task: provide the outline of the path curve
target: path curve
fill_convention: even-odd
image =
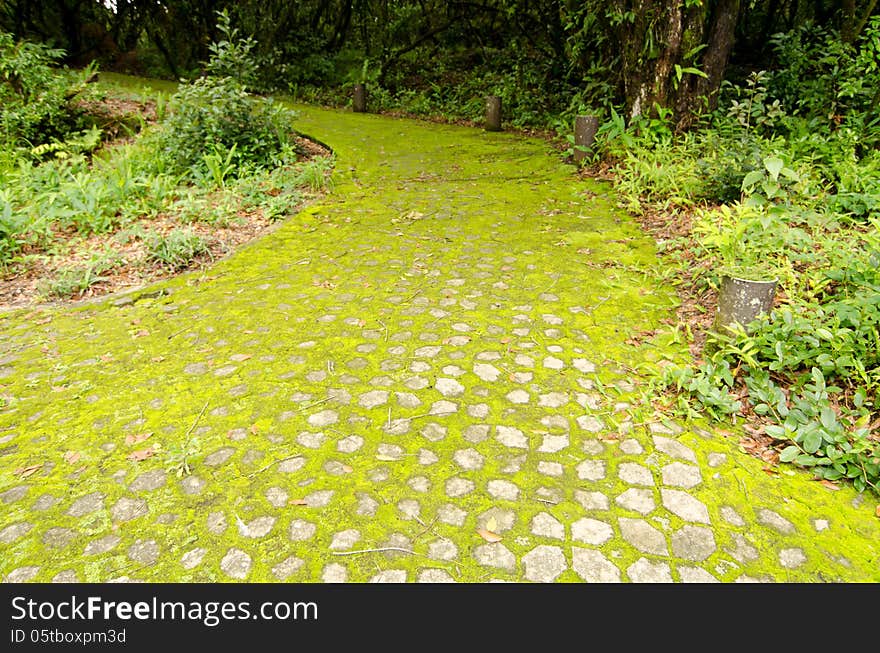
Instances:
[[[501,133],[301,107],[298,128],[333,145],[338,156],[338,184],[332,195],[210,269],[156,285],[168,294],[69,307],[14,311],[0,316],[0,560],[6,581],[490,581],[616,582],[880,581],[880,522],[874,514],[876,498],[845,488],[833,491],[790,469],[771,475],[737,447],[737,426],[715,430],[665,419],[644,397],[648,370],[664,360],[685,360],[685,346],[636,336],[673,317],[675,298],[658,276],[654,242],[614,206],[606,188],[578,180],[541,141]]]

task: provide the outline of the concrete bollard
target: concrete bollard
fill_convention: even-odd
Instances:
[[[366,112],[367,100],[366,88],[364,84],[360,83],[354,85],[353,100],[353,112]]]
[[[761,314],[769,313],[772,308],[773,301],[778,280],[751,280],[725,275],[721,281],[714,325],[715,330],[731,326],[736,323],[744,327]]]
[[[501,131],[501,98],[498,96],[488,96],[486,102],[486,112],[485,129],[488,131]]]
[[[599,124],[597,116],[577,116],[575,120],[574,139],[574,143],[575,147],[573,155],[575,163],[580,163],[587,155],[587,150],[592,149]],[[587,149],[580,149],[582,147]]]

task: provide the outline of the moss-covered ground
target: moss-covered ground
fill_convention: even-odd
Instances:
[[[685,346],[666,339],[634,338],[673,317],[677,298],[660,279],[654,242],[615,206],[608,188],[579,179],[542,141],[508,134],[298,106],[299,128],[336,149],[335,191],[269,234],[211,267],[128,294],[77,305],[39,307],[0,314],[0,573],[7,581],[460,581],[707,581],[874,582],[880,579],[880,520],[875,515],[876,497],[825,487],[793,469],[769,474],[737,446],[737,426],[677,423],[656,412],[645,384],[656,364],[688,356]]]

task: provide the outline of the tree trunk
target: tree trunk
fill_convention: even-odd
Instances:
[[[853,30],[853,42],[860,37],[862,32],[870,19],[877,5],[877,0],[870,0],[869,4],[865,11],[861,20],[855,26]]]
[[[676,129],[680,131],[688,129],[697,117],[700,111],[713,111],[718,105],[718,94],[735,40],[735,32],[740,10],[741,0],[717,0],[708,18],[708,37],[699,68],[707,77],[690,74],[684,76],[679,84],[676,100]]]
[[[150,38],[162,55],[164,59],[176,81],[180,81],[181,77],[177,65],[168,48],[167,48],[158,31],[151,31],[149,27],[147,27],[147,32]]]
[[[690,128],[697,112],[717,106],[717,96],[734,42],[741,0],[704,0],[687,8],[682,0],[617,0],[615,6],[621,17],[629,16],[619,23],[617,31],[621,54],[624,95],[630,120],[640,115],[653,112],[656,106],[673,109],[676,127],[680,130]],[[684,58],[701,43],[707,45],[695,59]],[[707,77],[683,71],[688,68],[697,68]]]
[[[857,18],[856,15],[856,0],[842,0],[841,5],[840,28],[842,40],[847,43],[852,43],[854,40],[854,32]]]
[[[674,67],[680,56],[683,31],[683,5],[675,0],[619,0],[615,3],[621,17],[630,16],[621,20],[618,27],[618,37],[621,44],[624,90],[628,113],[630,119],[651,111],[655,104],[666,107],[671,87],[671,77]]]

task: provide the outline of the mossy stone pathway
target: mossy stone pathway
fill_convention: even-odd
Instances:
[[[336,147],[338,172],[335,193],[226,260],[135,294],[82,305],[11,311],[0,316],[0,572],[6,581],[390,581],[723,582],[746,581],[880,581],[880,521],[874,514],[877,497],[828,488],[788,469],[772,475],[738,448],[735,424],[721,430],[669,421],[643,398],[647,371],[664,359],[683,360],[684,345],[632,338],[674,316],[675,297],[656,276],[655,243],[615,208],[606,188],[582,182],[539,139],[302,107],[299,128]]]

